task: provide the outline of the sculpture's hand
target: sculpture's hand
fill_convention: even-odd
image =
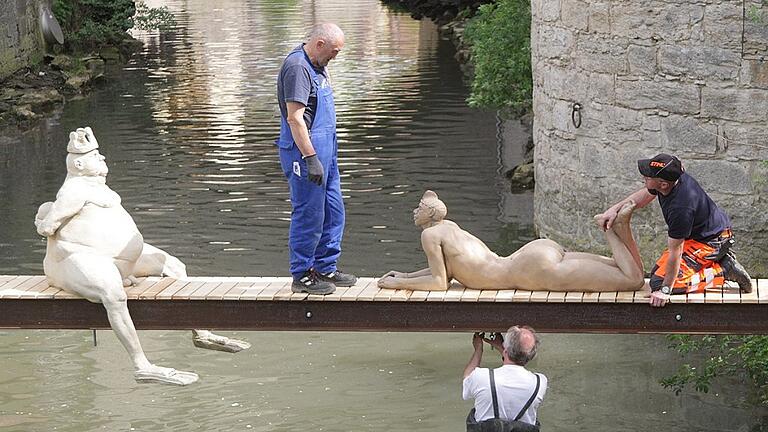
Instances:
[[[387,276],[385,275],[384,277],[380,278],[377,282],[378,287],[384,289],[396,289],[396,278]]]
[[[324,171],[322,165],[316,155],[306,156],[304,159],[307,165],[308,173],[308,177],[309,181],[314,183],[318,185],[322,185],[323,181]]]
[[[37,231],[41,236],[49,237],[55,234],[61,223],[44,220],[37,224]]]
[[[396,271],[390,271],[388,272],[382,276],[382,280],[384,278],[390,277],[401,278],[407,278],[407,273],[400,272]]]

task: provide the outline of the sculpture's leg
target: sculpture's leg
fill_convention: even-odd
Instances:
[[[144,243],[142,253],[134,266],[133,275],[138,277],[149,276],[168,276],[177,279],[183,279],[187,277],[186,268],[184,264],[177,258],[154,246]]]
[[[54,274],[53,280],[64,280],[69,281],[62,287],[93,302],[102,303],[105,308],[110,324],[118,339],[127,351],[136,370],[135,375],[137,381],[154,381],[181,385],[185,385],[197,380],[197,374],[157,366],[150,363],[143,352],[138,336],[127,307],[127,297],[123,288],[121,275],[111,260],[101,256],[84,254],[76,254],[60,262],[56,268],[52,270]]]
[[[635,262],[642,272],[643,269],[643,264],[636,241],[635,241],[631,227],[631,217],[636,207],[634,201],[626,204],[620,209],[611,229],[619,238],[632,255]]]
[[[251,347],[251,344],[242,340],[234,339],[215,334],[208,330],[201,330],[197,329],[192,331],[193,335],[193,343],[196,347],[227,352],[235,353]]]
[[[134,267],[134,276],[167,276],[179,279],[183,279],[187,277],[186,268],[184,264],[178,259],[162,250],[147,243],[144,243],[142,253]],[[251,347],[248,342],[217,335],[207,330],[196,330],[191,331],[193,332],[193,343],[196,347],[234,353]]]

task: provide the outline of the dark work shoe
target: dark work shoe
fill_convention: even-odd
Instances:
[[[752,282],[750,276],[741,264],[736,259],[730,252],[719,262],[724,272],[724,278],[728,281],[736,282],[739,286],[742,293],[752,293]]]
[[[333,283],[320,279],[319,274],[312,270],[308,270],[298,279],[294,278],[291,288],[292,292],[297,293],[304,293],[321,295],[325,295],[333,293],[337,287]]]
[[[341,272],[337,269],[337,270],[332,272],[326,273],[318,273],[319,279],[325,281],[330,282],[337,286],[344,287],[350,287],[354,285],[357,281],[357,277],[354,275]]]

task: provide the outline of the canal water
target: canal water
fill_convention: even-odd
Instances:
[[[393,269],[409,271],[426,266],[410,213],[425,188],[437,191],[449,207],[449,217],[502,253],[508,253],[533,238],[531,194],[510,194],[502,173],[516,162],[528,136],[514,121],[501,127],[494,114],[466,108],[467,89],[453,56],[454,50],[431,23],[412,20],[408,15],[391,11],[374,0],[274,1],[260,0],[146,2],[151,6],[168,5],[179,23],[172,33],[138,33],[146,48],[85,99],[70,102],[31,132],[4,131],[0,140],[0,274],[41,274],[45,244],[32,225],[38,204],[52,200],[65,175],[64,159],[68,132],[82,126],[92,126],[110,168],[108,184],[117,191],[148,242],[169,251],[186,263],[190,275],[287,275],[288,190],[273,146],[279,124],[273,85],[281,61],[314,22],[336,21],[348,36],[343,52],[331,65],[338,110],[342,187],[348,214],[341,268],[367,277]],[[143,331],[139,334],[150,361],[197,372],[202,380],[186,388],[135,384],[126,354],[110,331],[98,331],[96,347],[88,331],[0,331],[0,430],[6,431],[299,431],[461,431],[470,402],[461,401],[461,372],[471,353],[471,334],[255,332],[226,333],[251,341],[253,349],[234,355],[194,349],[188,332]],[[562,335],[544,334],[539,356],[530,367],[549,376],[550,388],[539,416],[548,431],[747,431],[760,421],[738,382],[727,383],[724,393],[672,395],[657,383],[679,363],[662,336]],[[484,366],[497,365],[499,357],[487,351]]]

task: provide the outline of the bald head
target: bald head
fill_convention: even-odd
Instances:
[[[506,351],[509,358],[517,365],[524,366],[535,357],[540,342],[534,330],[527,326],[513,326],[507,332],[504,338],[503,347]]]
[[[344,34],[340,28],[335,24],[331,23],[321,23],[314,26],[309,33],[305,47],[307,54],[314,65],[318,67],[324,67],[337,56],[344,46],[345,41]]]
[[[344,33],[335,23],[321,23],[313,26],[307,37],[307,41],[319,40],[332,41],[344,40]]]

